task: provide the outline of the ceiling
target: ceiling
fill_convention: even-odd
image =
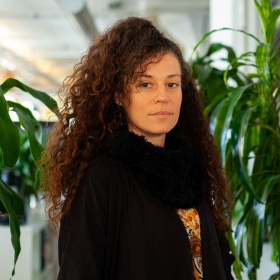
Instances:
[[[79,61],[81,56],[87,49],[89,44],[99,32],[103,32],[108,26],[118,19],[130,15],[138,15],[153,18],[160,29],[180,44],[187,55],[189,51],[208,28],[208,0],[100,0],[0,0],[0,66],[1,80],[11,76],[19,79],[29,85],[45,91],[56,92],[66,76],[70,74],[74,65]]]

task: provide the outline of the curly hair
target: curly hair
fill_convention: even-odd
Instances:
[[[217,228],[224,232],[229,230],[228,218],[230,211],[227,184],[218,149],[215,145],[210,131],[208,119],[203,115],[203,108],[192,73],[191,69],[184,60],[179,46],[167,38],[149,21],[142,18],[130,17],[119,21],[98,38],[90,47],[79,63],[74,68],[73,74],[65,79],[63,86],[59,92],[59,96],[63,99],[63,106],[59,114],[59,120],[55,124],[48,140],[47,148],[43,154],[39,164],[43,170],[43,177],[41,181],[41,186],[44,192],[43,198],[46,203],[46,210],[51,228],[55,230],[59,227],[59,222],[69,209],[74,198],[85,169],[89,161],[100,153],[100,140],[117,129],[126,122],[126,114],[123,108],[115,103],[117,93],[121,99],[128,90],[128,84],[146,70],[149,59],[172,53],[178,59],[182,73],[182,102],[180,115],[178,123],[190,140],[194,148],[202,157],[207,170],[207,184],[205,196]],[[142,73],[134,72],[140,67]]]

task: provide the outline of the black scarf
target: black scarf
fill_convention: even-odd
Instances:
[[[179,208],[186,208],[195,207],[203,196],[206,180],[205,169],[202,161],[192,148],[189,141],[183,136],[178,127],[166,134],[165,148],[154,145],[146,140],[144,136],[137,135],[122,128],[112,136],[108,136],[102,141],[101,148],[106,154],[123,162],[129,166],[134,176],[141,184],[149,189],[157,197],[172,207]]]

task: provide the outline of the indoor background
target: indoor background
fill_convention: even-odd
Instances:
[[[194,47],[207,31],[224,27],[245,30],[261,39],[260,22],[253,1],[249,0],[84,0],[0,0],[0,83],[11,77],[19,80],[29,86],[45,92],[56,98],[56,94],[61,86],[65,77],[71,74],[73,68],[95,38],[118,19],[128,16],[143,16],[148,18],[169,37],[180,45],[187,61],[191,59]],[[46,223],[41,204],[35,212],[36,201],[32,196],[29,200],[30,212],[27,223],[22,226],[22,250],[17,265],[14,280],[48,280],[55,279],[58,269],[56,250],[57,241],[56,237],[52,237],[46,229]],[[220,42],[234,48],[237,54],[252,50],[256,47],[255,41],[238,32],[222,31],[212,35],[199,47],[199,53],[204,53],[211,42]],[[1,225],[0,230],[0,280],[5,280],[9,279],[13,264],[13,250],[10,242],[9,227]],[[7,94],[7,99],[21,103],[30,109],[39,120],[45,122],[52,119],[50,110],[43,106],[36,100],[18,89],[14,89]],[[267,270],[277,272],[276,266],[270,262],[269,246],[265,249],[264,260],[259,276],[260,280],[267,280]],[[273,6],[280,6],[280,1],[273,0]],[[218,62],[217,67],[223,68],[223,62]],[[221,51],[218,56],[226,55]]]

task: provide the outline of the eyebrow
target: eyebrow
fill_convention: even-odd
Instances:
[[[176,77],[176,76],[181,78],[181,75],[177,74],[170,74],[172,75],[168,75],[167,78],[171,78]],[[143,74],[138,77],[154,78],[153,77],[153,76],[145,74]]]

